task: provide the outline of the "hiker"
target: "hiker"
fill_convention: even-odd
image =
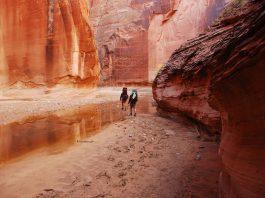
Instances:
[[[133,112],[132,112],[134,109],[134,116],[136,116],[136,104],[138,100],[138,97],[137,90],[134,89],[131,94],[129,99],[128,104],[130,104],[130,114],[131,116]]]
[[[122,103],[122,110],[125,110],[126,112],[126,102],[128,98],[127,89],[126,87],[123,87],[122,92],[120,96],[120,100]]]

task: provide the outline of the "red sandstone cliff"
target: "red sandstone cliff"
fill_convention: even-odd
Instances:
[[[43,1],[0,0],[0,84],[5,85],[9,85],[19,81],[28,82],[32,82],[38,84],[50,84],[70,81],[88,84],[95,83],[98,77],[99,70],[96,50],[89,22],[88,3],[84,0],[75,1],[67,0],[63,0],[57,1],[53,0]]]
[[[239,198],[260,198],[265,197],[265,162],[264,158],[265,150],[265,137],[264,133],[265,125],[265,106],[264,102],[265,92],[264,86],[265,72],[264,62],[265,46],[265,0],[257,0],[251,1],[242,7],[228,7],[226,12],[221,19],[221,21],[204,34],[186,43],[180,48],[174,52],[170,59],[159,72],[153,84],[153,94],[160,108],[172,111],[180,111],[196,120],[206,126],[209,131],[214,132],[220,130],[218,118],[220,112],[222,126],[220,151],[220,155],[222,159],[223,167],[220,177],[220,197]]]
[[[150,82],[154,79],[155,75],[160,67],[170,57],[171,53],[185,41],[194,37],[208,26],[222,9],[226,0],[131,0],[127,1],[113,0],[90,0],[90,14],[95,33],[98,48],[101,67],[101,80],[104,82],[113,82],[143,83]]]

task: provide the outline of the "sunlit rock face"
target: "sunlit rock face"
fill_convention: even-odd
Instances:
[[[225,0],[130,0],[126,1],[118,0],[89,0],[91,9],[90,11],[91,21],[93,25],[97,43],[101,68],[101,79],[103,83],[142,83],[151,82],[154,78],[156,73],[161,66],[170,56],[175,49],[188,39],[192,38],[204,30],[216,17],[222,9],[225,3]]]
[[[264,158],[265,148],[265,106],[264,102],[265,92],[264,86],[265,72],[264,62],[265,46],[265,0],[251,1],[242,7],[229,7],[219,23],[217,24],[204,34],[184,44],[180,49],[176,50],[169,60],[159,72],[153,84],[153,90],[154,96],[160,108],[171,111],[179,111],[191,117],[203,125],[211,132],[215,132],[220,130],[218,122],[218,112],[220,112],[222,126],[220,152],[219,152],[222,159],[223,167],[220,177],[220,197],[231,198],[260,198],[265,196],[265,162]]]
[[[30,84],[53,84],[60,83],[75,82],[88,84],[96,82],[99,71],[97,55],[92,33],[89,22],[88,3],[84,0],[75,1],[67,0],[58,1],[52,0],[42,1],[0,0],[0,83],[3,85],[10,85],[19,82],[33,82]]]
[[[157,73],[164,63],[166,63],[173,51],[186,41],[191,38],[193,38],[206,29],[216,18],[220,12],[224,8],[225,1],[221,0],[183,0],[179,0],[174,2],[169,12],[165,14],[157,14],[152,16],[150,23],[149,33],[148,37],[149,49],[149,64],[148,62],[149,70],[149,81],[153,80]]]

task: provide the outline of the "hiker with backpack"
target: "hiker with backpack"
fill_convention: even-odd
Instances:
[[[122,103],[122,110],[125,110],[126,112],[126,102],[128,98],[127,89],[126,87],[123,87],[122,92],[120,96],[120,100]]]
[[[129,99],[128,104],[130,104],[130,115],[132,115],[134,109],[134,116],[136,116],[136,104],[138,100],[138,97],[137,90],[134,89],[134,91],[133,89]]]

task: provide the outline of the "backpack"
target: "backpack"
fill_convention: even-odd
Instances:
[[[122,101],[126,101],[128,98],[127,89],[125,86],[122,90],[121,99]]]
[[[123,87],[122,92],[123,94],[127,95],[127,88],[125,87]]]
[[[133,90],[131,96],[131,103],[136,103],[138,99],[137,91],[135,90]]]

